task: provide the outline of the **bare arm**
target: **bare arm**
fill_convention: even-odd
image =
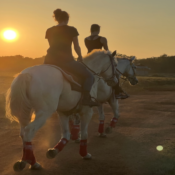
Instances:
[[[108,47],[107,39],[103,37],[102,36],[101,40],[100,40],[103,45],[103,46],[106,51],[109,50]]]
[[[88,38],[85,38],[84,41],[84,43],[87,49],[86,40]]]
[[[50,42],[47,38],[49,45],[50,46],[51,46]]]
[[[81,49],[79,45],[78,37],[74,37],[73,39],[74,49],[78,56],[79,61],[82,61],[82,58]]]

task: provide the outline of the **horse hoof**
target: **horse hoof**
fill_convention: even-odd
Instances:
[[[42,166],[40,164],[36,162],[35,164],[30,166],[29,169],[32,170],[41,170],[42,168]]]
[[[58,150],[54,148],[51,148],[50,150],[49,148],[46,154],[46,156],[48,159],[52,159],[55,158],[58,153]]]
[[[79,137],[76,141],[75,139],[75,143],[80,143],[80,139]]]
[[[91,154],[87,153],[88,154],[84,157],[83,158],[84,160],[88,160],[92,159],[92,158]]]
[[[105,133],[107,134],[111,134],[112,132],[112,126],[111,128],[110,126],[106,128]]]
[[[106,138],[107,137],[105,133],[100,133],[99,136],[101,138]]]
[[[22,171],[25,167],[26,166],[26,162],[22,161],[19,161],[15,163],[13,167],[14,171],[18,172]]]

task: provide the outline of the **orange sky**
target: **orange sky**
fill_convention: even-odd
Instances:
[[[45,41],[45,31],[50,27],[56,24],[52,17],[52,13],[57,7],[67,11],[70,15],[70,20],[69,24],[77,28],[80,34],[79,39],[83,55],[85,55],[87,51],[84,45],[84,38],[89,35],[90,25],[95,22],[101,26],[101,35],[106,37],[108,40],[109,47],[111,51],[116,50],[120,53],[130,55],[134,55],[138,58],[143,58],[155,56],[159,56],[165,53],[169,55],[175,55],[175,0],[32,0],[28,1],[22,0],[4,0],[0,2],[1,11],[0,9],[0,33],[6,28],[14,28],[19,34],[19,38],[13,42],[8,42],[0,37],[0,56],[21,55],[34,58],[44,56],[48,47],[47,39]]]

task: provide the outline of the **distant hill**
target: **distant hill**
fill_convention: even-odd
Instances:
[[[135,64],[140,64],[148,67],[151,68],[150,73],[175,73],[175,56],[168,56],[165,54],[158,57],[155,57],[143,59],[139,59],[135,60]]]
[[[26,57],[24,57],[20,55],[15,55],[17,56],[8,56],[0,57],[0,71],[6,71],[19,72],[28,67],[30,67],[36,65],[43,64],[44,60],[44,57],[34,59]],[[135,64],[138,64],[146,66],[150,68],[151,68],[150,73],[175,73],[175,56],[168,56],[165,54],[158,57],[154,57],[142,59],[137,59],[135,60]],[[126,56],[126,57],[128,56],[124,55],[122,56]]]
[[[44,57],[34,59],[26,57],[24,57],[20,55],[15,55],[17,56],[10,56],[0,57],[0,71],[8,71],[19,72],[28,67],[30,67],[36,65],[43,64],[44,60]]]

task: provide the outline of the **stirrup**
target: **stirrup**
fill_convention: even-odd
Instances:
[[[124,94],[120,93],[116,95],[115,93],[115,98],[118,99],[125,99],[129,97],[129,95],[125,93]]]

